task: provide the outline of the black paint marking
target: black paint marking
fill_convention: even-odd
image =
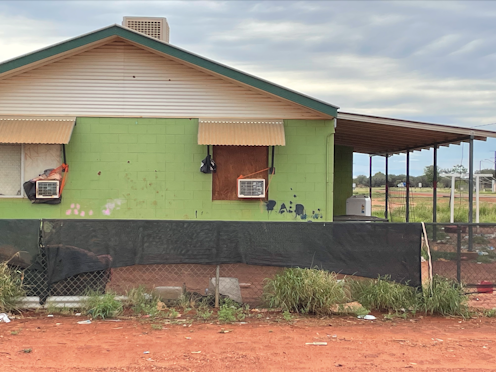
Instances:
[[[298,196],[295,194],[294,197],[295,198]]]
[[[279,213],[282,214],[286,212],[287,212],[287,208],[285,204],[286,203],[282,203],[282,204],[279,210]]]
[[[291,206],[293,203],[292,201],[289,202]]]
[[[304,206],[301,204],[296,204],[295,208],[295,212],[297,216],[303,215],[304,213]]]
[[[195,211],[195,218],[197,218],[197,211]]]
[[[268,200],[266,203],[266,207],[267,211],[273,211],[276,204],[276,201],[274,200]]]
[[[292,191],[292,188],[289,189]]]

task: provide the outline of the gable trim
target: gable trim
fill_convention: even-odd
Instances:
[[[271,94],[330,116],[336,118],[338,107],[310,97],[275,84],[200,56],[179,48],[118,25],[113,25],[106,28],[89,33],[26,55],[10,60],[0,64],[0,75],[9,71],[20,68],[39,61],[56,56],[58,54],[65,53],[70,51],[104,39],[117,36],[197,66]]]

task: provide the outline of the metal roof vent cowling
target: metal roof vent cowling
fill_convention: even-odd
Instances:
[[[166,18],[158,17],[124,17],[122,25],[128,28],[165,42],[169,43],[169,26],[167,22]]]

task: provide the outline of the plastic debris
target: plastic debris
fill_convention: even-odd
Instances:
[[[190,353],[197,354],[201,353],[201,351],[193,351]]]
[[[142,353],[144,354],[150,354],[150,351],[146,351],[144,352]]]
[[[364,315],[366,316],[361,315],[357,317],[360,319],[369,320],[376,320],[376,317],[372,315]]]
[[[221,333],[228,333],[233,331],[231,330],[226,330],[222,329],[218,332]]]
[[[306,343],[306,345],[322,346],[327,346],[327,342],[313,342],[309,343]]]
[[[80,321],[76,323],[78,324],[91,324],[91,320],[83,320],[85,321]]]
[[[185,339],[190,340],[191,340],[191,337],[185,337]]]
[[[7,323],[11,322],[11,321],[7,315],[8,314],[2,313],[0,313],[0,322],[4,322]]]
[[[76,313],[75,316],[81,316],[81,313]]]
[[[49,314],[49,315],[46,316],[48,317],[54,317],[54,315],[53,314]]]

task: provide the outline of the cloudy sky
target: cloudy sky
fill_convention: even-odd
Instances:
[[[171,29],[171,43],[196,53],[280,84],[341,107],[342,111],[496,130],[496,113],[493,109],[496,95],[496,2],[488,1],[314,1],[102,1],[0,1],[0,61],[122,21],[123,16],[162,16],[167,18]],[[444,168],[462,163],[468,167],[468,144],[439,149],[439,165]],[[493,168],[496,139],[475,144],[475,168]],[[424,167],[432,162],[431,150],[412,154],[412,175],[422,174]],[[354,161],[354,175],[368,174],[368,156],[356,155]],[[398,155],[390,160],[390,173],[405,173],[405,157]],[[373,172],[383,171],[384,161],[375,157]]]

